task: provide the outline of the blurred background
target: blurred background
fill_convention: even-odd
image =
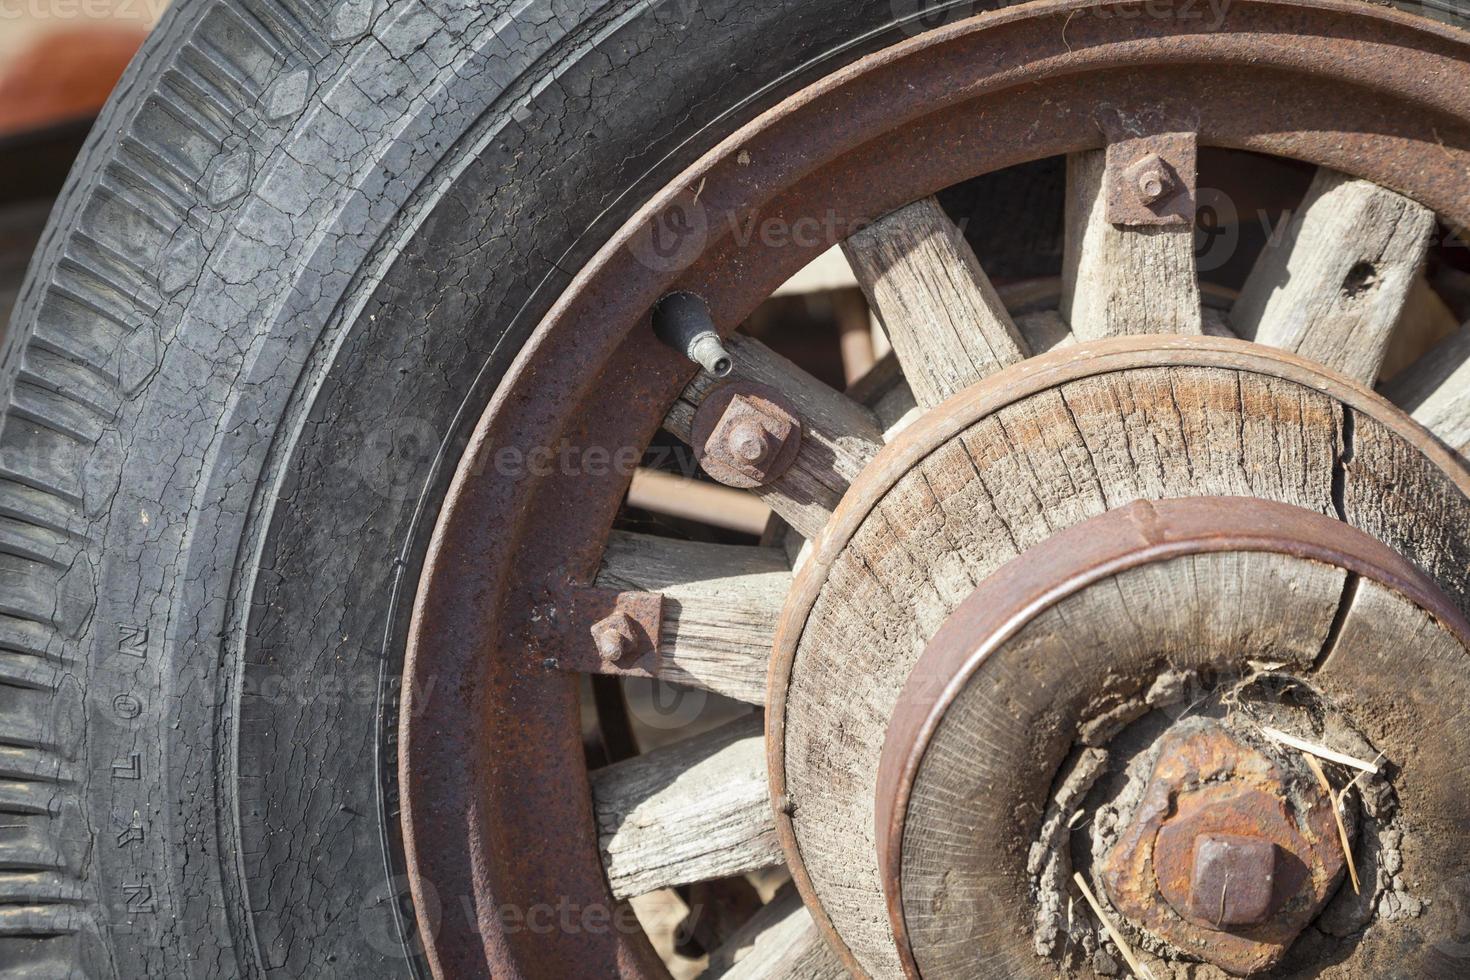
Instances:
[[[0,136],[95,113],[131,56],[167,6],[167,0],[0,0]]]
[[[6,327],[20,282],[59,189],[99,110],[128,63],[165,8],[168,0],[0,0],[0,331]]]

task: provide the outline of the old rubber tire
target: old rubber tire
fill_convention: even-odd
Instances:
[[[519,346],[573,271],[646,195],[741,122],[808,80],[897,37],[890,1],[464,2],[460,0],[183,0],[171,10],[126,77],[88,142],[32,267],[6,339],[0,461],[0,731],[5,762],[0,837],[0,972],[32,976],[408,976],[416,969],[399,854],[391,742],[406,604],[437,503],[462,440]],[[465,914],[451,895],[444,914]]]
[[[504,0],[180,0],[139,56],[90,138],[33,264],[5,341],[0,456],[0,811],[0,970],[20,976],[404,976],[418,969],[400,862],[392,738],[406,608],[438,501],[468,429],[526,336],[582,261],[654,190],[701,152],[783,95],[869,51],[977,10],[973,2],[930,12],[924,0],[563,0],[517,4]],[[449,895],[442,914],[466,914]]]

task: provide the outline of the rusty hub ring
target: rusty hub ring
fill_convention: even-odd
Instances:
[[[1427,612],[1470,649],[1470,622],[1433,580],[1384,543],[1340,521],[1290,505],[1250,498],[1207,497],[1136,502],[1065,529],[995,571],[952,613],[924,650],[900,698],[885,739],[876,800],[879,859],[890,917],[907,976],[921,976],[908,934],[903,893],[903,847],[907,808],[924,756],[949,707],[985,666],[989,657],[1043,612],[1089,586],[1141,566],[1185,556],[1221,552],[1269,552],[1341,567],[1387,587]],[[989,847],[998,868],[1006,864],[1004,841],[998,839]]]
[[[630,473],[497,472],[492,457],[501,447],[645,447],[692,371],[652,339],[647,313],[662,295],[681,288],[701,294],[721,328],[732,329],[786,278],[862,222],[956,182],[1010,165],[1101,145],[1091,114],[1099,102],[1156,109],[1162,101],[1198,114],[1200,143],[1283,155],[1356,174],[1406,193],[1462,226],[1470,226],[1470,199],[1462,192],[1470,149],[1470,42],[1455,28],[1351,1],[1239,0],[1218,28],[1166,18],[1089,17],[1096,0],[1045,0],[922,35],[859,61],[789,99],[718,145],[639,211],[582,270],[536,331],[480,418],[440,514],[417,596],[407,655],[398,754],[407,863],[416,909],[445,908],[443,920],[421,922],[426,958],[439,975],[639,976],[663,973],[640,930],[562,930],[546,936],[507,928],[501,912],[551,902],[589,910],[613,905],[600,867],[577,734],[576,679],[541,667],[546,641],[528,634],[526,609],[547,603],[566,582],[590,579]],[[655,220],[693,205],[708,232],[692,261],[678,268],[647,262],[640,241]],[[803,223],[804,235],[776,246],[740,231],[763,219]]]

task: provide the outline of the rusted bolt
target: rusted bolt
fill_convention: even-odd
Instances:
[[[743,417],[723,432],[724,449],[733,458],[754,471],[760,471],[779,454],[783,444],[783,427],[779,421],[767,417],[755,409],[750,411],[751,417]],[[749,402],[737,396],[736,401],[741,403],[739,407],[742,412],[748,408]],[[736,403],[732,402],[732,409],[737,408]]]
[[[592,633],[599,655],[604,663],[610,666],[618,663],[636,652],[638,645],[637,625],[626,612],[617,611],[593,625]]]
[[[705,445],[705,451],[759,484],[766,484],[779,475],[775,464],[781,460],[787,441],[800,438],[800,428],[792,418],[760,399],[735,393]]]
[[[707,396],[696,415],[694,427],[694,443],[701,466],[715,479],[730,486],[751,488],[765,485],[778,478],[790,468],[799,451],[802,429],[790,405],[779,394],[764,386],[738,381]]]
[[[1149,153],[1131,164],[1125,172],[1128,185],[1133,188],[1139,200],[1146,205],[1153,205],[1172,195],[1176,187],[1176,183],[1166,162],[1157,153]]]
[[[1189,907],[1196,918],[1222,927],[1255,925],[1266,921],[1279,907],[1275,885],[1278,861],[1278,849],[1276,843],[1260,838],[1234,834],[1214,833],[1195,838]]]

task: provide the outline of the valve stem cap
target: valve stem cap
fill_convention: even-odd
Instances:
[[[733,368],[733,359],[721,339],[705,302],[697,295],[686,292],[675,292],[664,296],[652,310],[652,324],[655,334],[662,342],[678,351],[712,375],[721,378],[728,376]]]

